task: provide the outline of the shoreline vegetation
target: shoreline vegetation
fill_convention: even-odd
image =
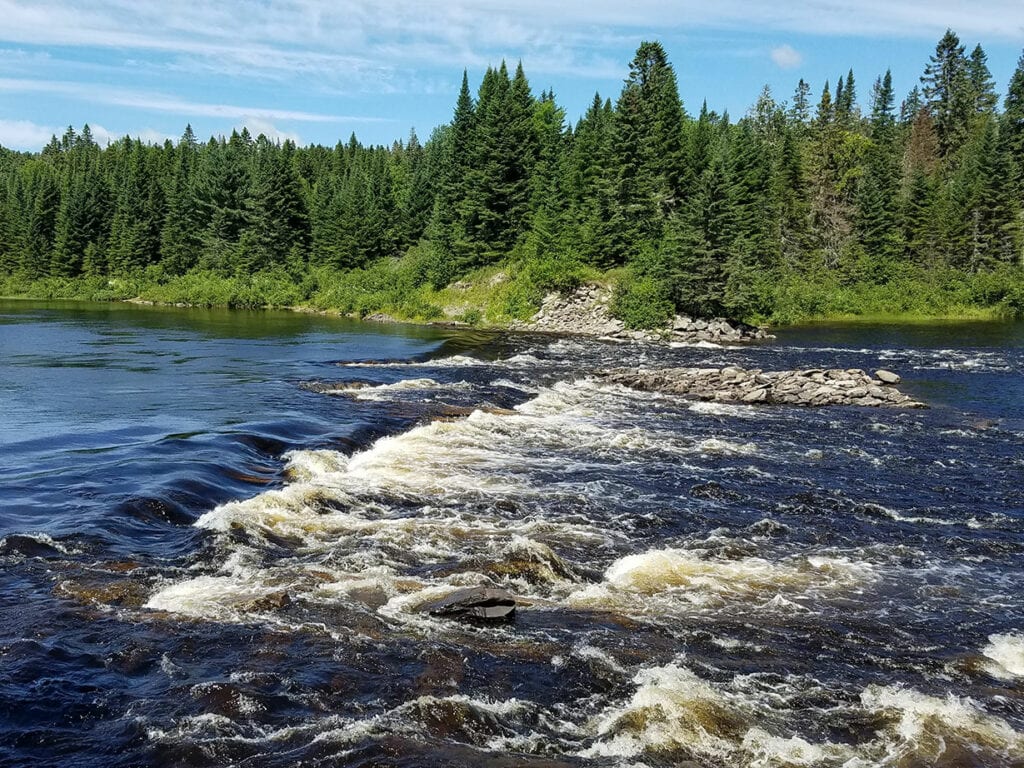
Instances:
[[[578,282],[555,289],[536,283],[511,264],[499,269],[484,269],[440,290],[428,285],[417,285],[401,277],[401,264],[377,265],[376,273],[364,271],[311,275],[299,283],[287,274],[269,273],[244,277],[197,273],[169,277],[146,274],[116,278],[94,277],[24,279],[0,276],[0,298],[115,302],[201,308],[274,309],[335,315],[372,321],[456,325],[489,329],[526,329],[552,291],[568,294],[579,285],[596,285],[613,293],[612,314],[618,318],[613,299],[623,271],[590,274]],[[842,286],[825,284],[778,286],[790,302],[769,317],[741,318],[761,326],[819,322],[907,323],[964,320],[992,321],[1021,319],[1022,312],[1003,298],[1024,281],[1024,276],[1008,269],[1005,274],[925,276],[883,286],[864,284]],[[639,322],[626,327],[642,329],[665,326]]]
[[[810,102],[810,86],[801,79],[790,101],[777,101],[767,88],[739,121],[702,106],[696,118],[685,111],[667,55],[658,42],[641,43],[616,102],[596,95],[585,115],[572,125],[550,91],[534,96],[523,69],[488,68],[474,97],[465,72],[453,117],[421,144],[415,133],[389,146],[362,146],[355,137],[332,148],[279,143],[241,131],[200,143],[188,127],[180,141],[153,145],[126,137],[101,149],[87,127],[52,140],[39,154],[0,150],[0,296],[320,311],[371,319],[459,323],[476,327],[521,327],[536,316],[546,296],[593,284],[610,295],[609,312],[629,329],[665,329],[675,315],[778,325],[812,320],[1024,318],[1024,55],[1002,100],[996,93],[980,44],[969,55],[953,31],[946,32],[914,90],[898,106],[888,71],[876,79],[862,111],[852,70],[822,87],[816,109]]]

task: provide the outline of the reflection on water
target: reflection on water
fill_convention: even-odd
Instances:
[[[774,344],[745,348],[648,348],[548,337],[512,337],[361,325],[310,316],[23,305],[4,303],[0,385],[19,405],[0,416],[7,440],[0,476],[4,702],[0,747],[14,764],[75,761],[84,765],[664,765],[811,766],[1024,765],[1024,606],[1019,596],[1024,550],[1024,353],[1021,326],[815,327],[784,330]],[[807,409],[696,403],[604,384],[590,373],[622,365],[729,365],[752,367],[889,367],[902,374],[907,393],[933,404],[929,410]],[[519,599],[514,621],[487,625],[433,616],[421,607],[468,586],[501,587]]]

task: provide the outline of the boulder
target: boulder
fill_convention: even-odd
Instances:
[[[429,601],[419,606],[418,610],[434,616],[453,618],[481,619],[490,621],[508,619],[514,614],[516,607],[516,598],[506,590],[484,587],[470,587],[457,590],[440,599]]]
[[[886,384],[894,385],[901,383],[901,377],[893,372],[883,369],[878,369],[875,373],[876,378]]]

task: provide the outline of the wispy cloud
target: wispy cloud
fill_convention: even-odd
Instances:
[[[100,115],[104,122],[157,125],[203,119],[211,132],[242,125],[279,138],[296,138],[296,125],[308,136],[324,136],[345,123],[355,126],[392,122],[381,115],[410,114],[439,93],[454,94],[462,67],[477,76],[486,65],[522,59],[536,89],[572,80],[572,87],[616,88],[624,75],[624,60],[640,39],[672,38],[692,41],[690,68],[679,67],[681,85],[693,84],[712,66],[691,66],[699,54],[702,64],[723,57],[753,57],[785,70],[799,66],[813,38],[828,37],[899,41],[934,41],[950,26],[968,43],[1024,42],[1024,2],[1020,0],[807,0],[785,4],[774,0],[630,0],[564,0],[375,0],[219,0],[215,3],[187,3],[159,0],[0,0],[0,95],[16,94],[1,104],[9,134],[31,136],[35,123],[58,122],[67,114]],[[80,104],[109,106],[106,110],[77,109]],[[767,40],[790,40],[773,49]]]
[[[342,84],[368,92],[404,88],[404,73],[416,67],[482,66],[509,54],[529,58],[531,72],[606,78],[609,66],[600,53],[618,36],[700,29],[759,29],[824,35],[920,38],[935,39],[949,26],[970,37],[1024,40],[1024,5],[1018,0],[988,0],[980,4],[959,0],[816,0],[782,5],[775,0],[720,0],[716,2],[645,0],[589,0],[553,4],[548,0],[438,0],[410,3],[406,0],[284,0],[256,3],[245,0],[222,0],[214,4],[167,3],[163,0],[95,0],[86,5],[65,0],[0,0],[0,40],[20,44],[97,48],[112,51],[145,51],[164,58],[165,67],[281,81],[307,78],[337,89]]]
[[[791,46],[787,44],[782,45],[774,48],[770,51],[770,56],[773,62],[782,69],[792,69],[798,67],[803,61],[803,56]]]
[[[298,122],[341,123],[346,122],[389,122],[387,118],[367,116],[336,115],[293,110],[190,101],[159,93],[121,89],[87,83],[19,78],[0,78],[0,91],[56,94],[92,103],[113,105],[153,112],[165,112],[187,117],[197,116],[222,118],[234,120],[244,119],[275,120]]]

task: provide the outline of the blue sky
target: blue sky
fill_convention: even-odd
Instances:
[[[694,114],[705,97],[712,109],[743,115],[766,83],[779,101],[790,98],[799,77],[811,83],[816,98],[824,81],[854,68],[860,102],[865,104],[874,78],[890,67],[900,97],[915,84],[942,33],[950,26],[970,49],[981,42],[1001,94],[1024,47],[1024,0],[807,0],[803,2],[756,0],[561,0],[471,0],[354,2],[350,0],[219,0],[214,4],[171,0],[0,0],[0,145],[34,151],[66,126],[89,123],[101,142],[128,134],[154,142],[178,136],[189,121],[202,138],[246,125],[252,133],[329,145],[354,133],[365,143],[385,143],[407,136],[413,126],[424,140],[434,126],[449,121],[464,67],[475,87],[488,65],[521,60],[535,92],[551,87],[573,121],[586,109],[595,91],[616,98],[636,47],[644,38],[661,40],[675,66],[685,107]]]

